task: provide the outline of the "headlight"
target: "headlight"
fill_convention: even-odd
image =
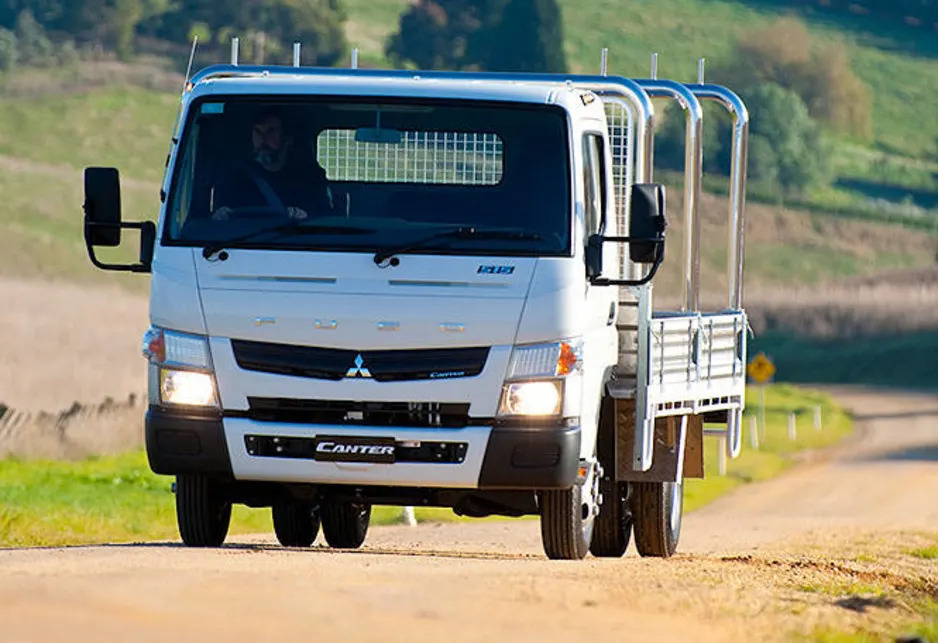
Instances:
[[[547,381],[509,382],[504,387],[498,415],[527,416],[555,416],[561,412],[562,404],[562,382],[554,380]]]
[[[213,376],[205,372],[178,370],[166,368],[160,368],[160,385],[159,389],[161,403],[190,406],[217,406]]]
[[[516,346],[512,352],[507,379],[513,379],[543,377],[563,377],[580,370],[582,365],[581,358],[581,342],[574,340],[544,344]]]

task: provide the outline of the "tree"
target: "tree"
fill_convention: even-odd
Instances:
[[[494,71],[563,72],[567,70],[561,14],[556,0],[506,0],[496,18],[485,22],[473,42],[471,53],[481,68]]]
[[[207,46],[226,47],[231,36],[239,36],[243,45],[243,58],[257,62],[272,60],[286,61],[294,41],[302,41],[304,61],[319,65],[334,65],[347,53],[343,27],[345,15],[338,0],[257,0],[241,2],[219,3],[214,0],[181,0],[170,10],[143,28],[157,36],[179,42],[186,41],[195,29],[201,34],[209,33],[215,43],[202,41]]]
[[[475,2],[469,0],[420,0],[401,15],[398,31],[390,37],[386,45],[386,53],[393,63],[400,65],[411,63],[422,69],[464,69],[471,65],[469,50],[469,43],[481,26],[489,8],[489,1]]]
[[[774,84],[763,84],[745,93],[744,97],[751,114],[750,132],[753,143],[750,147],[749,168],[754,174],[753,179],[774,180],[778,191],[790,195],[801,195],[810,187],[826,180],[829,169],[829,152],[822,139],[819,126],[809,115],[807,107],[795,92]]]
[[[396,65],[412,64],[419,68],[464,70],[473,69],[544,72],[564,72],[567,67],[563,47],[563,35],[561,15],[556,0],[420,0],[401,15],[398,32],[392,35],[386,46],[386,53]]]

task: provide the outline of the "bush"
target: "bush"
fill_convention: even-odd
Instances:
[[[751,32],[740,39],[730,59],[715,65],[712,72],[714,77],[742,92],[766,83],[773,83],[797,93],[807,107],[811,116],[837,131],[866,139],[872,137],[872,101],[869,89],[851,70],[846,50],[842,44],[834,43],[816,47],[803,23],[793,18],[785,18],[764,29]]]
[[[16,65],[18,57],[17,37],[14,32],[0,27],[0,71],[7,71],[11,69]]]

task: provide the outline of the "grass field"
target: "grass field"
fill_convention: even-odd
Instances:
[[[138,451],[118,456],[95,458],[79,462],[0,460],[0,546],[46,546],[177,538],[170,478],[157,476],[149,471],[144,453]],[[792,456],[800,450],[819,448],[836,442],[850,432],[850,420],[827,396],[784,386],[770,388],[767,398],[766,440],[761,451],[755,452],[746,445],[742,456],[729,464],[727,475],[718,477],[716,443],[708,441],[706,453],[708,479],[688,481],[685,494],[687,511],[697,508],[740,485],[777,475],[793,462]],[[232,524],[232,533],[271,532],[270,510],[236,507]],[[824,430],[818,433],[803,427],[796,443],[786,440],[788,412],[805,412],[817,405],[823,408]],[[443,509],[417,509],[417,519],[435,521],[456,519],[451,511]],[[379,525],[394,522],[400,515],[399,509],[382,507],[375,510],[374,522]],[[755,393],[750,393],[751,404],[755,404]]]

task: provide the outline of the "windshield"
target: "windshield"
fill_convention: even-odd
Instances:
[[[382,248],[407,247],[438,232],[466,226],[487,230],[488,234],[444,235],[416,244],[412,252],[507,255],[568,255],[571,229],[566,117],[563,111],[553,106],[499,103],[308,97],[267,102],[242,98],[213,97],[192,106],[174,171],[163,236],[165,244],[215,247],[226,243],[240,247],[374,252]]]

